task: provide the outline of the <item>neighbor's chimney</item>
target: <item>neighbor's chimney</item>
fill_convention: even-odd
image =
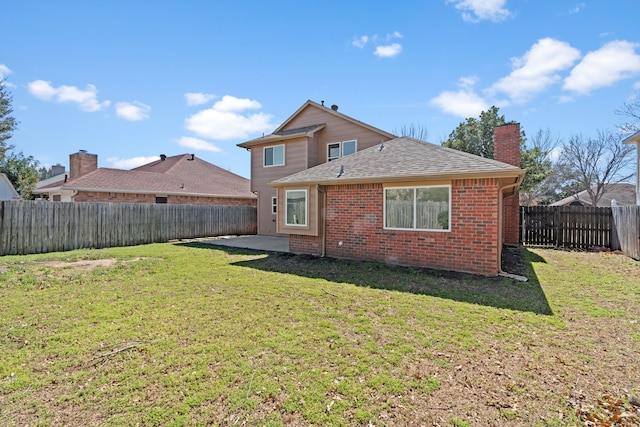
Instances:
[[[65,173],[65,167],[64,165],[56,164],[51,166],[52,174],[52,176],[56,176],[61,175]]]
[[[91,154],[84,150],[79,150],[78,152],[70,155],[70,173],[69,179],[74,179],[78,177],[93,171],[97,169],[97,160],[98,156],[95,154]]]
[[[518,122],[494,127],[494,159],[509,164],[520,167],[520,126]],[[503,242],[505,245],[516,246],[519,244],[519,191],[515,194],[505,197],[503,203]]]

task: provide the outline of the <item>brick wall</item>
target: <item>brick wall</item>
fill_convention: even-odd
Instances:
[[[494,159],[520,167],[520,125],[516,123],[494,127]],[[519,191],[516,194],[505,198],[503,206],[503,242],[508,245],[519,245]]]
[[[72,199],[76,202],[92,202],[135,203],[156,203],[156,196],[152,194],[144,194],[108,192],[95,192],[81,191]],[[256,206],[256,199],[242,199],[211,197],[179,196],[168,195],[167,200],[167,204],[215,205],[238,206]]]
[[[358,184],[327,187],[326,232],[326,255],[331,257],[385,262],[394,265],[427,267],[495,276],[498,272],[498,194],[499,182],[495,179],[465,179],[452,181],[451,232],[400,231],[383,229],[383,188],[381,184]],[[290,235],[290,251],[296,253],[321,254],[321,237]]]

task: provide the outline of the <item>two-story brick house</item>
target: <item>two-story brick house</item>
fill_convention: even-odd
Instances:
[[[334,161],[370,147],[395,138],[392,134],[352,118],[339,112],[337,106],[328,107],[309,100],[270,134],[237,145],[251,151],[251,190],[257,195],[258,217],[258,235],[277,235],[276,216],[280,204],[276,196],[276,189],[269,185],[273,181],[330,161]]]

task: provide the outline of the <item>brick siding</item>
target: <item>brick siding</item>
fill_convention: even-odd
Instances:
[[[461,179],[452,181],[451,232],[445,232],[384,230],[383,225],[383,207],[384,193],[382,184],[356,184],[327,187],[326,230],[326,255],[330,257],[383,262],[393,265],[427,267],[495,276],[498,272],[498,197],[499,183],[497,179]],[[321,254],[321,237],[290,235],[290,252],[317,255]]]
[[[81,191],[72,199],[76,202],[92,202],[135,203],[156,203],[156,196],[152,194],[143,194],[110,192],[95,192]],[[176,196],[170,194],[167,198],[167,204],[215,205],[238,206],[256,206],[256,199],[225,198],[219,197]]]

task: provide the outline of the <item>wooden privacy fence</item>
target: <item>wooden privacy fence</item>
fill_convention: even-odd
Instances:
[[[39,253],[70,250],[82,248],[97,248],[125,246],[173,240],[224,235],[256,234],[257,226],[256,208],[248,206],[210,206],[188,205],[64,202],[34,201],[2,201],[0,205],[0,255]]]
[[[640,206],[624,206],[612,208],[613,221],[615,226],[617,241],[621,250],[626,255],[636,260],[640,260]]]
[[[612,241],[614,237],[614,229],[611,208],[597,207],[589,207],[521,206],[520,242],[526,245],[586,249],[597,247],[612,248]]]

